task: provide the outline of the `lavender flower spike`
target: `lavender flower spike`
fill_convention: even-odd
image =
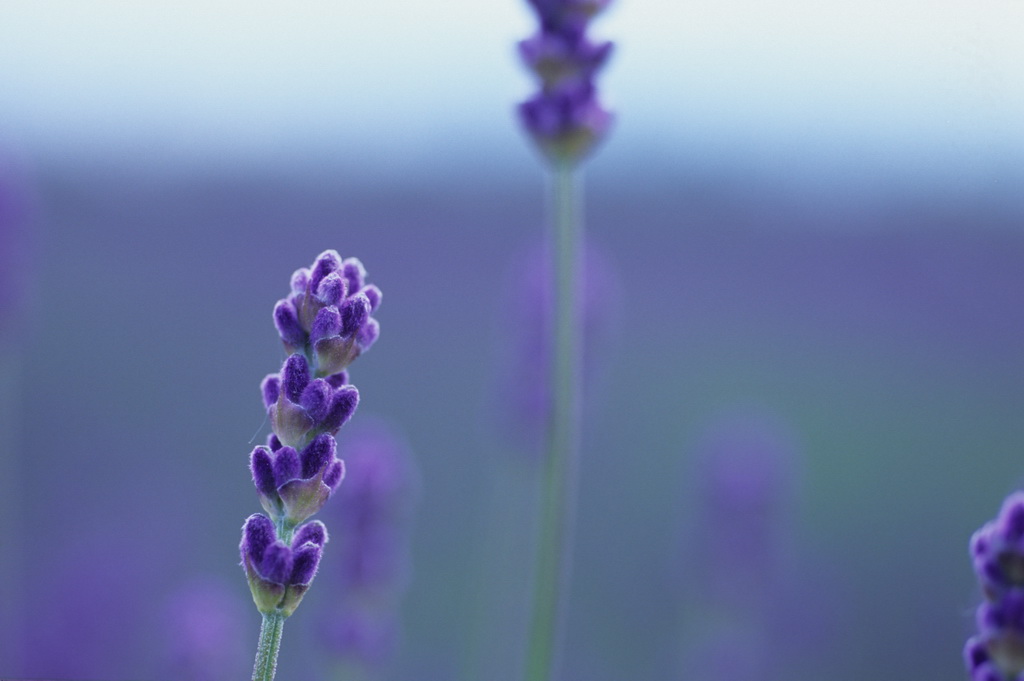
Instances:
[[[970,545],[970,553],[985,599],[977,611],[978,634],[968,640],[964,651],[965,663],[973,681],[1017,681],[1024,677],[1024,491],[1017,491],[1007,497],[997,518],[987,523],[973,535]]]
[[[320,254],[310,268],[301,268],[292,275],[290,295],[276,304],[273,315],[274,322],[288,353],[302,353],[313,364],[315,377],[327,377],[342,371],[363,352],[371,347],[379,335],[379,324],[372,316],[382,301],[381,289],[366,283],[366,270],[357,258],[344,259],[333,249]]]
[[[298,270],[291,277],[291,295],[274,305],[273,321],[289,355],[279,373],[266,376],[261,383],[261,394],[273,431],[266,446],[255,447],[250,456],[250,470],[261,504],[268,515],[255,514],[246,521],[240,548],[243,565],[257,609],[264,615],[252,681],[273,681],[285,618],[293,613],[314,578],[327,537],[326,528],[318,521],[299,526],[321,509],[345,477],[345,463],[336,457],[335,433],[355,414],[360,393],[349,382],[346,367],[373,344],[379,334],[379,325],[372,315],[382,302],[381,290],[366,283],[366,270],[357,258],[342,259],[336,251],[328,250],[319,255],[311,267]]]
[[[610,42],[593,43],[586,37],[586,29],[590,20],[608,4],[608,0],[529,0],[540,20],[540,32],[519,44],[520,55],[527,66],[539,79],[541,88],[537,94],[520,105],[519,112],[523,125],[544,154],[556,164],[574,166],[605,136],[612,122],[612,116],[599,103],[593,80],[596,73],[606,62],[612,50]]]

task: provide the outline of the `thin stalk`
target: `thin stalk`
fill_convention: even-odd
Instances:
[[[263,614],[256,659],[253,672],[252,681],[273,681],[275,675],[278,655],[280,648],[285,616],[279,613]]]
[[[580,335],[577,298],[579,251],[582,231],[575,175],[571,166],[561,165],[553,172],[553,244],[555,297],[550,390],[551,397],[548,429],[542,475],[541,510],[531,625],[527,651],[526,681],[548,681],[555,678],[569,580],[578,460],[579,421]]]

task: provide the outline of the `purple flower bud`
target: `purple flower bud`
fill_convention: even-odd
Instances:
[[[343,461],[339,459],[334,459],[330,464],[324,474],[323,481],[332,491],[337,489],[338,486],[344,478],[345,472],[345,466]]]
[[[331,250],[327,250],[320,254],[314,262],[311,272],[309,282],[309,289],[312,291],[317,291],[321,281],[329,274],[338,270],[341,268],[341,259],[337,251]]]
[[[310,335],[311,341],[314,343],[324,338],[340,335],[342,327],[342,317],[338,307],[332,306],[323,308],[319,311],[314,321]]]
[[[316,574],[322,551],[320,546],[310,543],[305,543],[294,551],[294,556],[293,569],[290,578],[290,583],[298,585],[308,585]]]
[[[371,284],[363,287],[360,291],[366,296],[370,303],[371,307],[371,311],[376,311],[379,307],[382,301],[382,291],[375,285]]]
[[[309,284],[310,273],[310,269],[304,267],[296,270],[291,276],[290,285],[292,293],[296,295],[304,294]]]
[[[324,277],[319,284],[316,293],[317,297],[322,304],[328,306],[338,306],[348,293],[349,287],[348,280],[337,272],[332,272]]]
[[[268,409],[279,400],[280,393],[280,378],[278,374],[268,374],[263,380],[261,384],[261,390],[264,406]]]
[[[326,432],[331,433],[335,432],[350,419],[357,409],[359,401],[359,392],[354,386],[345,386],[335,391],[332,397],[331,405],[328,413],[323,420],[321,426]]]
[[[364,285],[365,280],[367,273],[363,265],[359,259],[355,258],[346,258],[342,264],[342,272],[347,281],[348,285],[347,290],[350,295],[360,291]]]
[[[349,384],[349,377],[347,371],[341,371],[327,376],[325,380],[330,384],[332,388],[338,388]]]
[[[286,361],[281,373],[281,383],[284,394],[293,403],[300,403],[302,393],[310,382],[310,373],[306,358],[297,353],[291,355]]]
[[[244,560],[248,559],[255,564],[262,562],[266,550],[276,539],[276,535],[272,521],[268,518],[260,514],[254,514],[248,518],[243,526],[243,535],[240,549]]]
[[[361,351],[366,351],[375,343],[380,333],[380,329],[379,322],[372,317],[367,320],[366,324],[362,326],[357,335],[357,342]]]
[[[251,454],[251,470],[254,483],[258,491],[262,495],[272,495],[276,493],[277,482],[275,482],[274,463],[270,451],[265,447],[260,446],[254,449]]]
[[[272,433],[267,437],[267,445],[271,450],[275,452],[283,446],[280,440],[276,434]]]
[[[348,337],[355,333],[365,325],[370,316],[371,306],[369,299],[364,293],[360,292],[346,299],[340,309],[342,323],[341,332],[341,336]]]
[[[328,538],[326,527],[321,521],[312,521],[299,527],[295,534],[292,543],[292,547],[296,548],[308,542],[319,546],[323,546],[327,542]]]
[[[310,417],[315,423],[323,420],[327,413],[330,405],[331,397],[333,391],[330,385],[324,379],[316,379],[309,383],[302,393],[300,403]]]
[[[293,565],[293,557],[290,548],[278,541],[266,547],[262,560],[259,564],[258,572],[263,579],[275,583],[285,585],[289,583]]]
[[[325,433],[316,437],[301,453],[302,469],[302,477],[308,479],[319,473],[335,455],[336,445],[334,438],[329,434]]]
[[[304,346],[307,340],[306,333],[299,321],[297,312],[292,303],[286,300],[281,300],[275,305],[273,316],[275,325],[283,342],[291,348],[300,348]]]
[[[274,492],[278,488],[291,481],[300,477],[301,471],[301,467],[300,456],[294,448],[290,447],[283,447],[276,451],[273,464]]]

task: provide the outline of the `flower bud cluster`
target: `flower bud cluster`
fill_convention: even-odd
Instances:
[[[611,42],[593,42],[585,35],[589,21],[608,4],[609,0],[529,0],[540,21],[540,30],[536,35],[519,43],[520,56],[540,82],[540,92],[520,105],[519,111],[522,122],[542,152],[556,163],[574,164],[583,158],[606,133],[612,122],[612,116],[598,101],[594,75],[606,62],[612,50]]]
[[[260,387],[272,430],[266,445],[255,447],[250,456],[250,470],[261,504],[268,515],[253,515],[245,523],[241,545],[242,560],[256,604],[261,612],[291,615],[315,574],[327,535],[323,524],[315,521],[301,525],[321,509],[345,477],[345,463],[336,456],[335,434],[353,415],[359,403],[359,391],[349,383],[346,367],[375,342],[380,325],[371,316],[381,303],[381,290],[365,283],[366,271],[356,258],[343,259],[332,249],[320,254],[312,266],[294,272],[291,282],[292,294],[276,304],[272,318],[289,355],[279,373],[266,376]]]
[[[300,527],[289,544],[279,540],[273,521],[261,514],[254,514],[248,518],[244,526],[241,547],[242,563],[247,575],[255,602],[259,611],[266,614],[280,612],[288,617],[295,610],[312,581],[318,567],[323,547],[327,540],[326,527],[320,521],[312,521]]]
[[[972,536],[970,548],[974,568],[986,600],[978,607],[976,616],[979,633],[967,641],[964,654],[966,665],[973,681],[1024,681],[1024,492],[1019,491],[1010,495],[1005,501],[997,518],[987,523]]]
[[[315,361],[317,368],[317,376],[324,377],[343,371],[358,355],[371,347],[379,335],[379,323],[371,315],[381,305],[382,293],[376,286],[366,284],[366,270],[357,258],[342,259],[336,251],[328,250],[321,254],[310,268],[301,268],[292,275],[290,295],[276,304],[273,315],[275,324],[288,353],[301,353]]]

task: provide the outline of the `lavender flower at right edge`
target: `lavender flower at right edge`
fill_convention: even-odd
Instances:
[[[978,634],[968,640],[964,653],[965,663],[972,681],[1024,681],[1024,491],[1016,491],[1006,498],[996,519],[987,523],[974,534],[970,543],[970,554],[985,600],[978,608],[976,615]]]

